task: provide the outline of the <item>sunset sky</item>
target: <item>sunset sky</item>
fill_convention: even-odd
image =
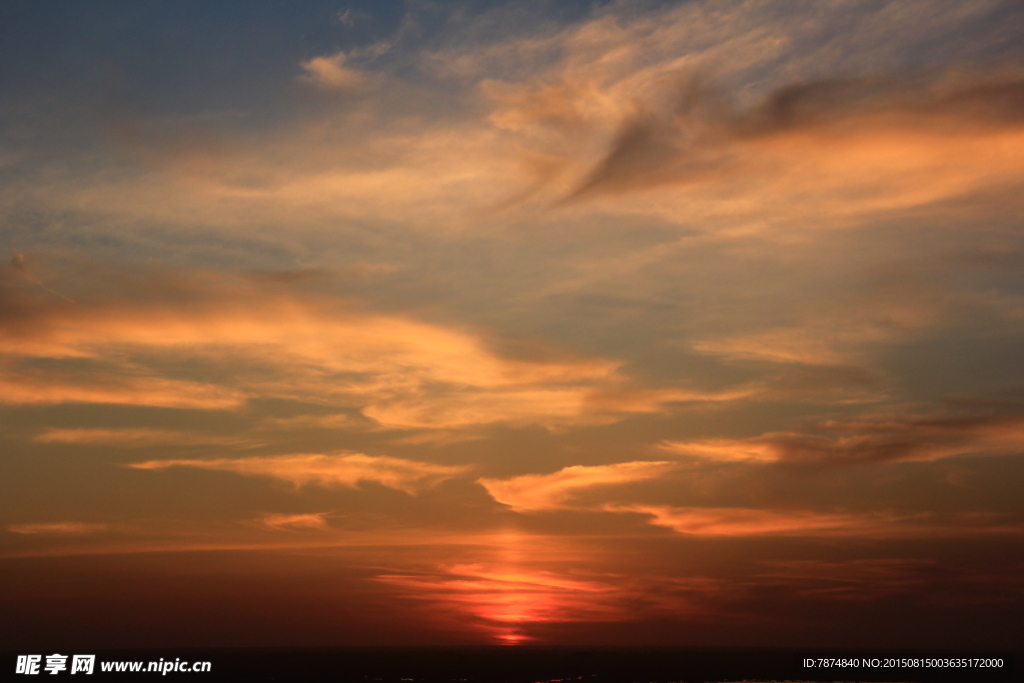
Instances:
[[[5,2],[0,5],[0,613],[0,639],[12,646],[79,647],[506,644],[1013,647],[1024,635],[1024,5],[1016,0],[475,2]]]

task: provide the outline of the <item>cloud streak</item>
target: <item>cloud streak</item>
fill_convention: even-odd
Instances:
[[[342,455],[308,454],[242,458],[152,460],[128,465],[131,469],[158,470],[180,467],[232,472],[246,476],[267,477],[290,483],[297,489],[303,486],[315,485],[327,488],[343,487],[358,488],[361,482],[375,483],[413,495],[447,480],[464,475],[471,467],[434,464],[384,456],[372,456],[355,453]]]
[[[0,380],[0,403],[11,405],[76,403],[121,404],[174,408],[220,410],[237,408],[244,402],[244,395],[239,391],[207,384],[159,377],[125,377],[112,374],[88,383],[73,373],[35,372],[6,372]]]
[[[258,518],[257,522],[270,529],[277,530],[324,530],[330,528],[325,517],[326,513],[288,514],[272,513]]]
[[[779,511],[744,508],[703,508],[642,505],[607,505],[603,508],[612,512],[628,513],[632,512],[651,516],[650,524],[670,528],[682,534],[697,536],[733,536],[740,537],[765,535],[776,536],[866,536],[888,535],[894,533],[894,523],[906,519],[895,515],[849,514],[826,514],[803,511]]]
[[[571,466],[549,474],[528,474],[506,479],[481,478],[477,481],[498,502],[509,506],[517,512],[533,512],[562,509],[570,506],[569,502],[587,490],[652,479],[658,477],[674,468],[676,464],[665,461],[636,461],[608,465],[586,466]]]
[[[848,136],[870,142],[887,141],[892,135],[929,130],[938,136],[969,133],[986,135],[994,131],[1012,131],[1018,135],[1024,123],[1024,80],[1012,78],[985,83],[937,84],[911,79],[865,79],[825,80],[786,84],[767,94],[760,102],[744,110],[735,110],[724,93],[696,78],[681,86],[674,107],[665,114],[640,114],[625,123],[605,156],[570,195],[569,199],[610,192],[621,192],[670,183],[707,182],[732,173],[750,162],[742,157],[758,153],[767,144],[811,136],[826,145]]]
[[[147,428],[121,429],[76,428],[78,429],[50,429],[32,438],[33,442],[49,444],[98,445],[117,446],[135,448],[168,445],[194,446],[209,445],[257,445],[253,440],[231,437],[203,434],[193,432],[152,429]]]
[[[102,532],[109,528],[109,524],[77,522],[58,522],[56,523],[30,523],[9,525],[8,529],[13,533],[28,535],[82,536]]]
[[[38,301],[13,287],[0,290],[0,318],[11,322],[0,331],[0,401],[12,404],[78,402],[95,402],[217,409],[237,408],[252,398],[285,398],[361,410],[365,416],[385,427],[408,429],[465,429],[494,424],[561,426],[613,422],[628,413],[661,411],[667,403],[736,400],[751,394],[749,390],[714,392],[633,389],[614,360],[561,355],[531,360],[503,356],[492,350],[481,336],[404,317],[366,313],[334,302],[240,279],[181,272],[172,278],[151,277],[138,282],[143,293],[136,301],[120,295],[72,306]],[[191,369],[218,366],[217,380]]]
[[[745,439],[716,439],[682,442],[664,442],[660,448],[680,455],[715,461],[776,463],[817,466],[867,464],[901,461],[932,461],[951,457],[1014,455],[1024,454],[1024,418],[1015,413],[1000,415],[964,416],[928,416],[900,415],[870,417],[858,420],[821,422],[802,431],[769,433]]]
[[[383,574],[375,578],[387,584],[410,592],[409,597],[430,602],[433,606],[472,616],[498,643],[513,644],[533,640],[523,629],[525,625],[555,621],[570,621],[615,620],[622,617],[621,590],[612,583],[562,576],[552,572],[490,565],[453,565],[433,574]]]
[[[636,504],[628,505],[608,504],[602,507],[609,512],[642,514],[651,516],[649,524],[669,528],[683,535],[698,537],[738,537],[783,536],[818,538],[869,538],[873,539],[1008,535],[1024,535],[1024,525],[1004,515],[971,513],[947,516],[941,516],[928,512],[886,512],[826,513],[804,510],[777,510],[753,508],[707,507],[682,507]]]

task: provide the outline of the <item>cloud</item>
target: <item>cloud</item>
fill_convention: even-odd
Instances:
[[[121,403],[167,407],[233,409],[254,398],[282,398],[360,411],[362,415],[385,427],[407,429],[466,429],[493,424],[560,426],[614,422],[628,413],[661,411],[667,403],[734,400],[749,395],[749,391],[709,392],[675,390],[645,391],[633,389],[615,360],[550,354],[529,359],[500,355],[482,336],[398,316],[369,313],[277,284],[206,273],[182,273],[143,276],[111,275],[121,291],[106,293],[107,282],[92,283],[95,289],[77,305],[44,301],[14,287],[0,288],[0,337],[0,401],[12,404],[79,402]],[[366,429],[354,420],[350,427]],[[331,426],[343,426],[333,417]]]
[[[722,234],[784,234],[798,230],[850,225],[865,217],[989,191],[995,185],[1019,185],[1021,160],[1007,153],[1024,139],[1019,104],[1023,87],[1019,71],[994,67],[913,69],[892,52],[895,47],[985,16],[994,5],[978,6],[967,12],[953,4],[885,3],[869,11],[837,6],[797,17],[781,3],[690,4],[662,12],[625,15],[611,10],[556,34],[523,38],[448,54],[442,62],[452,70],[484,75],[480,87],[495,105],[488,121],[520,142],[524,167],[534,180],[520,200],[551,201],[562,210],[652,214],[688,225],[699,224]],[[827,76],[840,44],[858,46],[844,55],[843,78]],[[896,39],[881,17],[888,15],[901,26],[915,25],[909,34]],[[836,37],[833,21],[846,25],[848,34]],[[499,78],[501,60],[517,66]]]
[[[367,419],[343,413],[324,415],[302,415],[285,418],[267,418],[259,423],[258,428],[270,430],[316,429],[357,431],[373,429],[375,425]]]
[[[1024,81],[1018,78],[951,84],[887,77],[802,82],[783,85],[766,94],[760,102],[740,111],[733,107],[724,93],[697,78],[684,82],[670,111],[634,114],[622,127],[605,155],[569,195],[569,199],[655,187],[660,185],[726,182],[737,175],[757,176],[767,171],[786,174],[790,168],[770,167],[779,163],[806,168],[811,143],[831,154],[843,155],[855,170],[859,162],[873,166],[876,161],[850,148],[851,143],[875,147],[881,157],[883,147],[894,151],[898,135],[910,136],[901,153],[913,154],[920,171],[943,162],[921,146],[927,139],[940,144],[947,136],[966,137],[987,146],[1020,139],[1024,125],[1021,104],[1024,100]],[[983,176],[980,168],[969,178],[939,177],[929,170],[931,183],[979,183]],[[997,161],[1004,173],[1018,167],[1009,156]],[[801,174],[806,190],[815,190],[816,178]],[[848,179],[861,184],[867,180],[852,175]]]
[[[376,580],[411,591],[410,597],[430,602],[435,610],[439,608],[465,614],[480,622],[496,641],[511,644],[532,640],[521,628],[526,624],[556,621],[605,621],[623,618],[621,587],[610,581],[602,581],[561,575],[548,571],[479,564],[445,566],[439,572],[414,574],[381,574]]]
[[[721,588],[721,582],[701,577],[633,576],[608,572],[594,572],[585,567],[574,569],[551,567],[550,556],[541,562],[498,561],[455,563],[418,571],[393,572],[377,575],[376,580],[408,592],[403,597],[426,603],[433,613],[449,613],[464,627],[468,617],[470,627],[503,644],[513,644],[538,640],[532,633],[539,624],[572,622],[622,622],[679,613],[681,609],[696,613],[691,596],[707,595]]]
[[[750,230],[755,219],[789,218],[793,229],[815,223],[820,214],[858,214],[886,206],[906,206],[955,195],[958,183],[977,188],[980,175],[1005,181],[1019,176],[1020,169],[1002,149],[1016,140],[906,131],[902,134],[798,141],[791,135],[753,134],[778,129],[790,110],[794,121],[819,120],[818,103],[829,97],[857,102],[839,82],[824,78],[842,53],[841,71],[852,74],[898,74],[913,46],[987,19],[993,3],[888,2],[867,9],[838,4],[808,14],[781,2],[694,3],[641,13],[622,5],[607,6],[570,25],[544,25],[524,34],[522,20],[505,22],[501,7],[491,13],[454,12],[435,34],[399,28],[393,60],[374,69],[396,75],[368,102],[317,118],[308,114],[262,141],[199,151],[215,163],[187,163],[165,173],[135,172],[114,182],[91,182],[77,173],[56,184],[51,173],[10,199],[68,211],[109,216],[119,238],[135,237],[140,223],[205,230],[293,246],[299,233],[321,235],[325,226],[368,220],[385,232],[490,232],[522,218],[520,202],[507,203],[511,195],[528,198],[526,210],[540,209],[577,191],[613,204],[615,212],[654,214],[691,225],[699,218],[721,218]],[[742,137],[709,142],[706,161],[671,133],[679,106],[681,74],[715,73],[720,90],[737,100],[726,108]],[[317,56],[304,63],[303,78],[319,88],[349,88],[369,77],[350,67],[360,50]],[[719,166],[720,152],[737,157],[739,176],[727,174],[709,184],[670,184],[664,193],[630,199],[629,174],[613,169],[636,163],[640,186],[656,188],[665,179]],[[965,89],[956,96],[969,101],[1000,97]],[[560,210],[572,214],[599,209],[582,201]],[[957,109],[956,97],[938,95],[947,110]],[[965,38],[949,56],[973,51]],[[689,155],[682,169],[673,154],[677,147]],[[507,210],[492,211],[484,222],[478,212],[504,204]],[[695,118],[711,97],[698,95]],[[478,90],[494,105],[482,112]],[[181,145],[170,144],[166,155],[181,156]],[[647,151],[668,156],[651,165]],[[715,226],[721,232],[738,229],[735,224]]]
[[[343,25],[349,28],[353,27],[357,23],[367,19],[371,19],[372,17],[364,12],[350,8],[346,8],[346,9],[338,11],[335,16],[337,21]]]
[[[233,437],[219,436],[188,432],[143,428],[129,429],[76,428],[78,429],[50,429],[32,438],[35,443],[48,443],[94,445],[107,445],[129,447],[143,447],[167,445],[255,445],[254,441]]]
[[[323,89],[348,90],[356,88],[364,84],[365,80],[364,76],[358,72],[345,66],[347,55],[343,52],[339,52],[333,55],[317,57],[302,63],[302,68],[307,72],[302,79]],[[344,17],[349,18],[348,11]]]
[[[71,303],[75,303],[73,299],[48,287],[34,275],[27,262],[23,254],[13,249],[13,255],[10,264],[10,269],[19,276],[23,277],[37,285],[45,291],[61,298]]]
[[[665,441],[659,444],[659,448],[676,454],[721,462],[774,462],[778,460],[778,453],[772,445],[751,439],[705,439],[705,440],[685,442]]]
[[[61,522],[57,523],[39,523],[15,524],[8,527],[9,531],[20,534],[33,535],[39,534],[46,535],[88,535],[107,530],[110,525],[95,523],[73,522]]]
[[[874,535],[892,531],[894,522],[899,521],[899,517],[892,515],[859,515],[825,514],[803,511],[778,511],[742,508],[701,508],[639,505],[605,505],[604,509],[613,512],[628,512],[651,515],[651,524],[667,527],[683,534],[698,536],[741,536],[774,535],[811,536]]]
[[[38,372],[28,373],[7,372],[0,376],[0,404],[15,405],[73,403],[121,404],[176,408],[223,410],[240,407],[245,396],[239,391],[207,384],[157,377],[124,377],[111,374],[89,383],[71,373]]]
[[[612,512],[651,515],[650,524],[669,528],[679,533],[692,536],[726,537],[777,536],[887,538],[969,536],[996,534],[1024,535],[1024,525],[1003,515],[970,513],[950,516],[940,516],[930,512],[905,513],[887,512],[847,513],[823,513],[805,510],[774,510],[747,508],[709,507],[682,507],[636,504],[605,504],[602,509]]]
[[[696,340],[691,344],[695,351],[732,360],[753,360],[783,363],[841,366],[858,359],[857,349],[868,343],[888,340],[895,336],[892,330],[880,329],[861,319],[852,319],[837,327],[819,322],[810,322],[805,326],[760,331],[742,335]]]
[[[474,26],[459,26],[470,37],[424,53],[420,62],[443,77],[477,83],[493,106],[487,120],[511,142],[531,180],[516,201],[554,202],[560,210],[587,211],[586,202],[600,202],[600,210],[653,214],[686,224],[723,220],[717,230],[767,228],[822,228],[881,211],[915,207],[990,188],[992,182],[1016,184],[1022,166],[1007,150],[1021,143],[1020,71],[999,67],[1005,58],[977,59],[1000,3],[983,2],[968,8],[959,3],[887,2],[868,7],[833,5],[810,12],[779,2],[696,2],[640,13],[616,5],[596,10],[586,19],[557,29],[474,38]],[[930,59],[908,60],[907,54],[934,53],[936,39],[967,25],[977,30],[957,41],[945,41],[941,68]],[[1006,55],[1004,36],[992,36]]]
[[[505,479],[482,478],[477,480],[497,502],[507,505],[517,512],[532,512],[565,508],[567,503],[582,492],[595,487],[602,487],[656,478],[675,467],[675,463],[660,461],[637,461],[597,466],[570,466],[550,474],[531,474]]]
[[[931,461],[950,457],[1012,455],[1024,453],[1024,417],[1016,413],[999,415],[963,416],[926,416],[904,415],[868,417],[860,420],[820,422],[801,431],[768,433],[744,439],[713,439],[684,442],[663,442],[660,448],[681,455],[716,461],[772,462],[805,465],[843,465],[903,461]]]
[[[325,518],[326,513],[288,514],[279,514],[275,513],[262,516],[257,521],[265,527],[276,530],[323,530],[328,528],[328,524]]]
[[[769,589],[791,591],[794,598],[848,601],[862,603],[866,600],[889,600],[902,594],[928,596],[927,601],[947,609],[987,603],[1002,605],[1020,595],[1023,589],[1019,565],[984,562],[976,566],[951,563],[947,560],[912,558],[861,558],[844,561],[788,559],[762,562],[763,571],[750,579],[754,582]]]
[[[269,477],[290,483],[297,488],[307,485],[316,485],[328,488],[343,486],[357,489],[360,482],[373,482],[412,495],[445,481],[465,474],[471,467],[434,464],[384,456],[371,456],[355,453],[341,455],[307,454],[242,458],[154,460],[127,465],[132,468],[146,470],[159,470],[175,467],[184,467],[233,472],[247,476]]]

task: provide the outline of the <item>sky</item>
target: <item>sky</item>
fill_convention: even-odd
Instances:
[[[15,648],[347,645],[1018,646],[1024,627],[1024,6],[1013,0],[477,2],[2,2],[0,10],[0,377],[0,638]]]

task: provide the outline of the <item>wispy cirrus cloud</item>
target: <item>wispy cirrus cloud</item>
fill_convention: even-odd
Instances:
[[[1018,566],[972,567],[951,566],[931,559],[909,558],[861,558],[847,561],[813,560],[780,560],[763,562],[763,571],[752,578],[753,582],[766,587],[791,591],[794,597],[843,601],[859,601],[890,598],[919,592],[931,596],[930,600],[948,608],[967,604],[1002,603],[1009,596],[1020,595],[1024,590]]]
[[[40,371],[28,372],[8,372],[0,380],[0,402],[12,405],[73,403],[120,404],[175,408],[220,410],[236,408],[242,404],[244,396],[240,391],[198,382],[170,379],[145,373],[137,377],[110,375],[89,382],[89,378],[77,376],[72,372],[66,374]]]
[[[322,513],[289,514],[275,513],[264,515],[255,520],[261,525],[274,530],[323,530],[329,528],[328,523],[325,517],[328,513]]]
[[[800,230],[849,223],[849,217],[937,201],[1019,178],[1020,165],[1006,149],[1020,143],[1011,120],[1014,74],[985,73],[982,85],[957,83],[954,74],[932,80],[906,75],[909,49],[969,24],[986,22],[1001,3],[887,2],[870,7],[830,6],[809,14],[779,2],[687,3],[650,12],[635,12],[620,6],[598,8],[584,20],[523,35],[514,20],[501,32],[502,7],[491,14],[452,16],[437,35],[400,28],[391,44],[402,57],[360,72],[350,67],[359,50],[327,53],[297,64],[307,81],[321,88],[349,90],[378,75],[392,76],[378,101],[280,131],[264,144],[196,145],[198,161],[134,175],[114,184],[40,181],[31,191],[41,204],[113,215],[126,222],[216,226],[219,234],[250,234],[254,225],[293,225],[290,234],[354,219],[421,229],[428,234],[456,229],[489,232],[478,213],[492,206],[487,224],[520,219],[518,196],[537,210],[572,196],[576,205],[558,210],[588,212],[592,201],[612,210],[656,215],[684,223],[707,218],[721,234],[747,233],[785,226]],[[431,86],[458,90],[443,106],[399,73],[404,70],[432,77]],[[915,125],[917,111],[934,121],[946,117],[948,129]],[[829,71],[843,45],[848,49],[839,78]],[[181,158],[181,145],[142,144],[171,150],[163,155]],[[978,47],[965,40],[954,47],[969,57]],[[267,239],[286,239],[267,226],[259,232]],[[836,37],[836,23],[848,27],[849,35]],[[885,112],[910,112],[899,121]]]
[[[53,523],[36,523],[14,524],[8,527],[9,531],[19,534],[30,535],[55,535],[60,536],[69,535],[74,536],[95,534],[107,530],[110,525],[101,523],[71,522],[57,522]]]
[[[804,510],[779,510],[756,508],[705,507],[682,507],[636,504],[608,504],[602,507],[609,512],[642,514],[651,516],[650,524],[669,528],[683,535],[705,537],[747,537],[764,536],[890,538],[1008,535],[1024,535],[1024,524],[1006,515],[979,513],[940,516],[927,512],[871,512],[839,513]]]
[[[645,514],[652,517],[651,524],[670,528],[682,534],[697,536],[756,536],[760,535],[827,536],[863,535],[868,536],[894,533],[894,523],[907,518],[895,515],[879,514],[833,514],[804,511],[781,511],[746,508],[702,508],[644,505],[610,505],[603,506],[605,510],[612,512]]]
[[[33,442],[51,444],[104,445],[130,447],[141,447],[167,445],[197,446],[202,445],[257,445],[250,439],[180,431],[143,428],[106,429],[94,428],[74,428],[72,429],[49,429],[33,437]]]
[[[574,621],[609,620],[621,617],[621,589],[611,582],[559,575],[548,571],[476,564],[447,566],[434,573],[402,574],[383,574],[375,578],[389,585],[410,592],[409,597],[428,602],[434,606],[470,615],[499,642],[510,644],[534,640],[521,629],[523,625],[553,621]]]
[[[690,597],[712,594],[722,589],[721,582],[705,577],[631,577],[609,573],[595,573],[583,568],[550,567],[544,562],[502,562],[498,561],[442,565],[430,570],[402,573],[382,573],[374,579],[398,589],[403,597],[430,605],[431,610],[449,612],[461,620],[470,619],[472,626],[500,643],[513,644],[538,640],[532,633],[538,625],[563,622],[620,622],[660,616],[684,609],[698,611]]]
[[[529,474],[505,479],[483,478],[477,480],[497,502],[507,505],[519,512],[532,512],[561,509],[568,506],[571,500],[587,490],[656,478],[674,468],[676,463],[664,461],[636,461],[606,465],[584,466],[571,466],[549,474]]]
[[[1018,140],[1024,123],[1019,104],[1024,95],[1024,81],[1012,77],[985,82],[969,81],[962,84],[933,83],[916,79],[882,78],[807,81],[782,85],[745,111],[735,111],[725,94],[696,78],[682,84],[673,110],[661,115],[637,115],[625,124],[606,155],[569,197],[579,197],[604,192],[621,192],[666,184],[717,181],[737,173],[764,172],[749,168],[757,156],[793,146],[799,157],[810,150],[809,142],[818,142],[818,147],[836,145],[849,160],[851,141],[892,146],[894,137],[902,133],[926,133],[921,140],[953,134],[987,137],[1002,132]],[[926,166],[940,160],[911,144],[901,151],[915,151]],[[1004,157],[1005,173],[1016,167],[1010,157]],[[945,177],[946,184],[955,182],[953,175]],[[803,177],[813,187],[814,177]],[[973,180],[980,183],[988,173]]]
[[[956,3],[883,3],[870,7],[832,6],[810,15],[778,2],[693,3],[635,15],[612,7],[561,30],[477,44],[470,39],[424,55],[423,61],[442,75],[475,81],[494,106],[487,120],[519,149],[527,176],[520,199],[565,205],[597,201],[606,209],[654,214],[684,223],[715,222],[723,234],[766,233],[850,225],[865,216],[925,205],[989,189],[994,183],[1014,185],[1020,174],[1019,160],[1006,151],[1021,142],[1020,72],[986,65],[977,69],[909,66],[902,52],[908,43],[927,45],[934,35],[968,23],[982,23],[999,10],[999,2],[983,3],[967,9]],[[860,46],[844,57],[841,77],[828,72],[841,45]],[[833,28],[837,20],[850,29],[838,39]],[[969,53],[969,41],[955,47]],[[908,31],[897,36],[892,25]]]
[[[332,301],[245,279],[198,273],[178,273],[173,276],[140,278],[138,298],[98,294],[78,304],[42,300],[12,286],[0,290],[5,307],[0,315],[11,323],[0,332],[0,386],[6,389],[0,401],[14,403],[98,402],[222,409],[237,407],[254,398],[285,398],[359,410],[364,416],[386,427],[405,429],[464,429],[499,423],[556,426],[613,422],[629,413],[658,411],[671,402],[736,401],[751,391],[644,390],[632,387],[615,360],[562,354],[532,359],[505,356],[491,349],[483,336],[399,316],[367,313]],[[201,367],[218,367],[217,373],[196,372]]]
[[[127,465],[132,468],[143,470],[160,470],[176,467],[181,467],[230,472],[248,476],[267,477],[290,483],[297,488],[308,485],[357,488],[361,482],[372,482],[412,495],[452,478],[462,476],[469,471],[470,466],[443,465],[383,456],[375,456],[353,453],[336,455],[318,454],[298,454],[275,456],[240,458],[151,460]]]
[[[807,319],[798,325],[749,330],[742,333],[694,340],[691,345],[695,351],[733,361],[763,361],[775,363],[840,367],[866,363],[870,358],[869,349],[910,339],[942,321],[946,302],[917,298],[910,301],[889,300],[847,302],[842,317],[818,311],[807,311]]]
[[[777,463],[820,466],[881,463],[895,461],[930,461],[953,457],[1011,455],[1024,453],[1024,419],[1017,413],[996,415],[892,415],[870,416],[857,420],[837,420],[821,422],[799,431],[769,433],[744,439],[710,439],[694,441],[667,441],[659,446],[664,450],[681,455],[715,461]]]

